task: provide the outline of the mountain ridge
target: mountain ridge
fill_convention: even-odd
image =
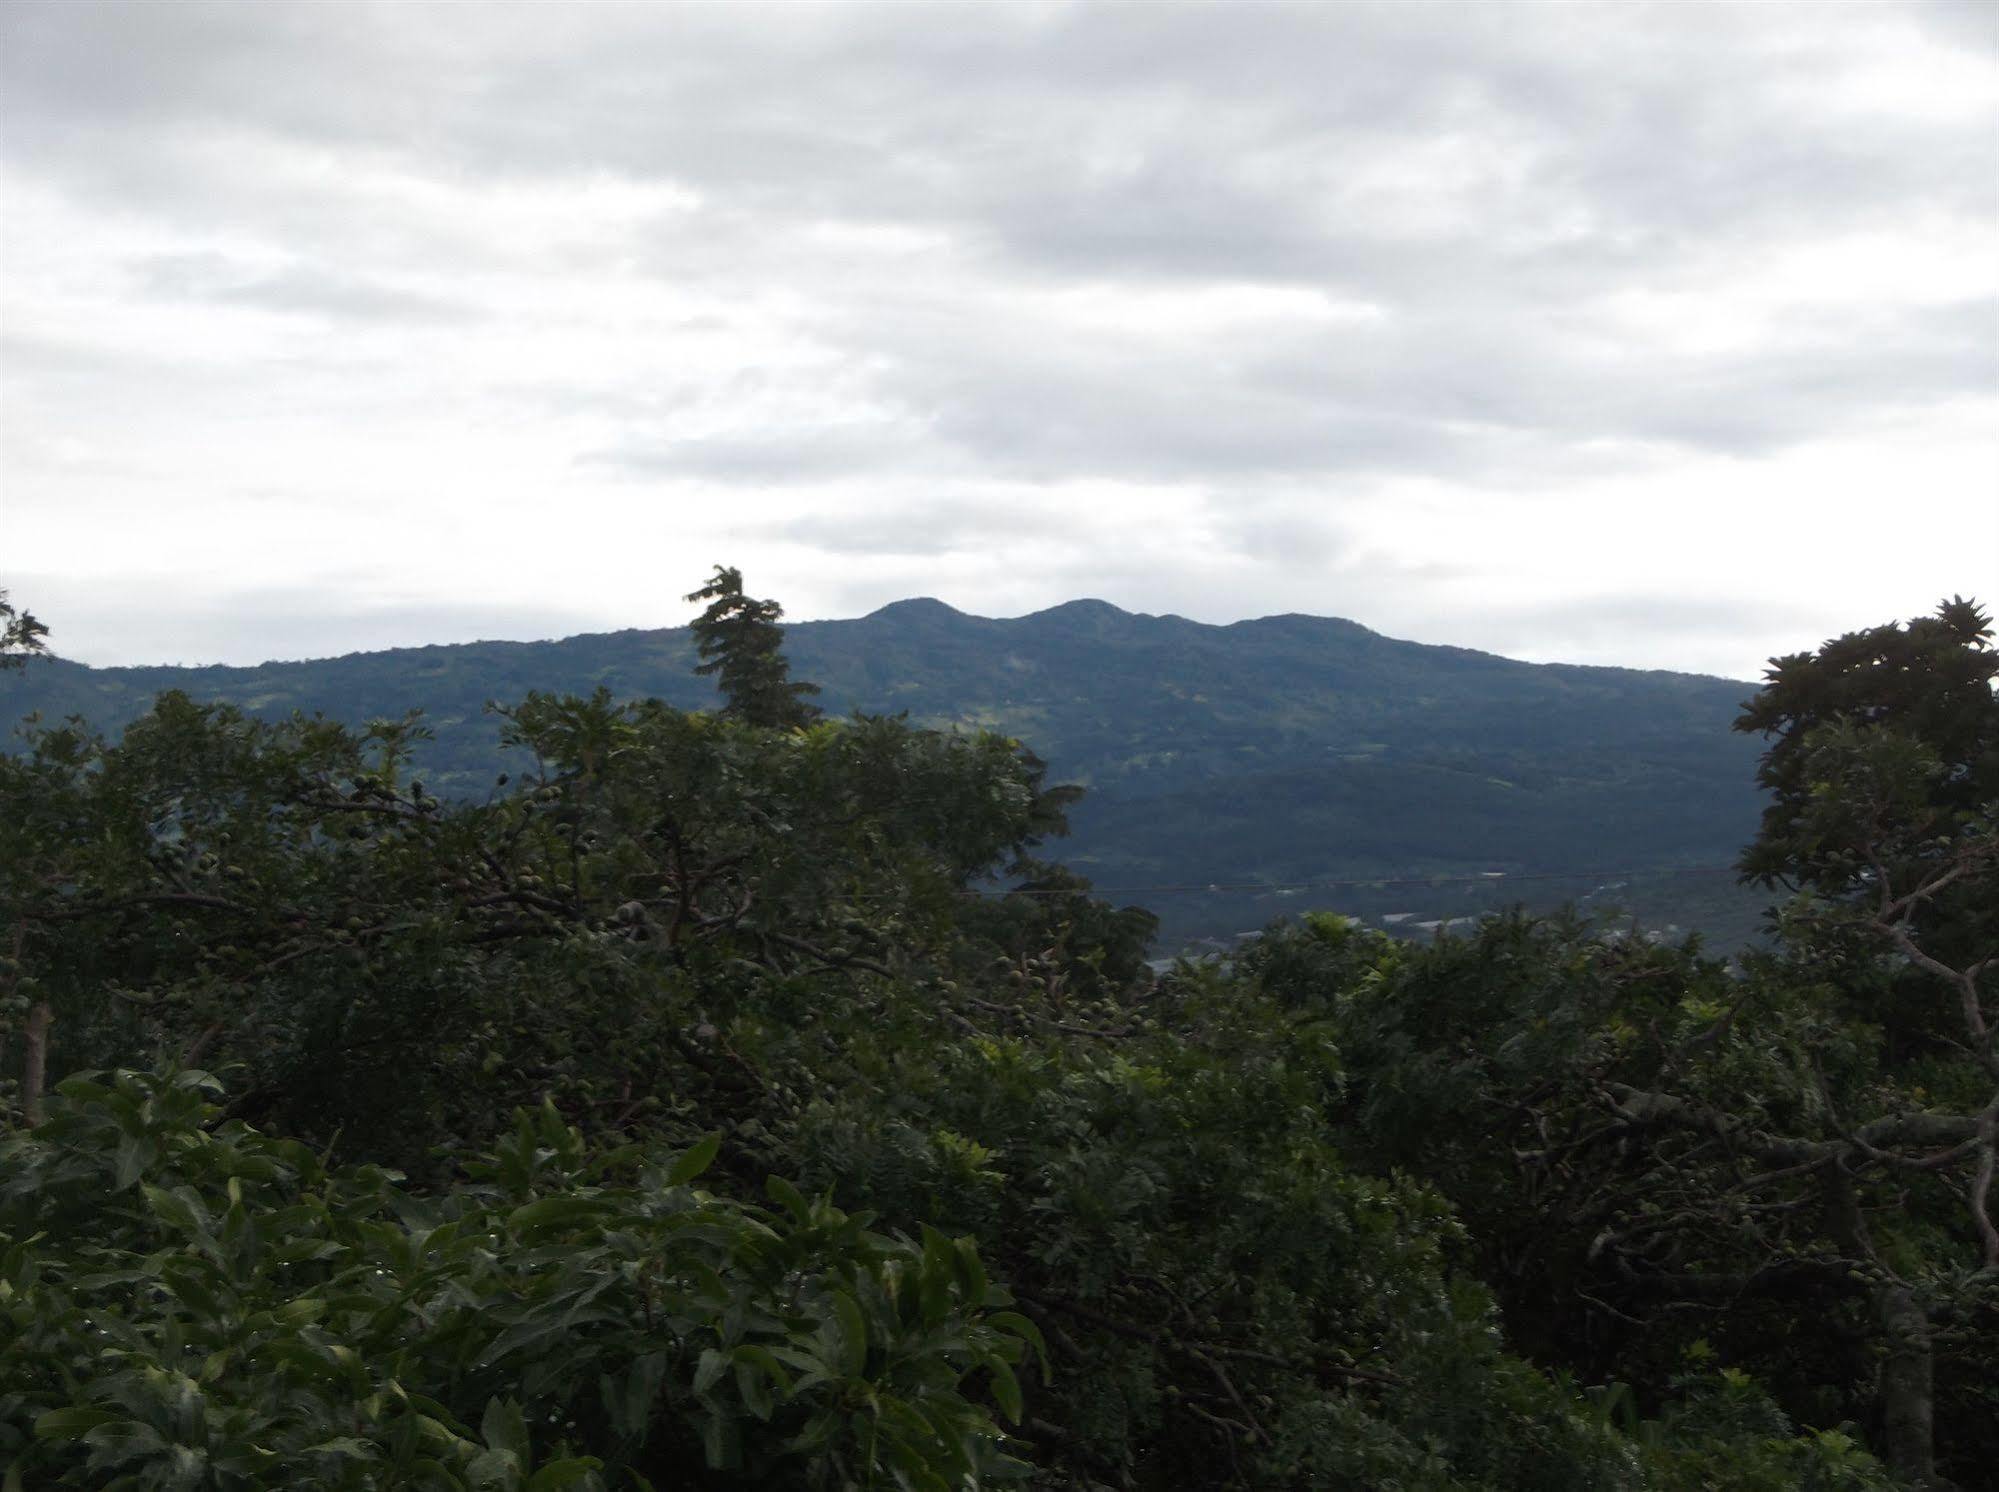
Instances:
[[[1653,674],[1730,683],[1754,691],[1756,683],[1690,670],[1572,662],[1560,660],[1534,661],[1459,644],[1421,642],[1395,637],[1348,618],[1305,612],[1272,613],[1225,622],[1204,622],[1175,613],[1131,611],[1099,598],[1083,597],[1010,617],[993,617],[963,610],[927,594],[893,600],[857,617],[786,621],[786,631],[931,616],[1001,627],[1076,614],[1107,614],[1127,621],[1168,623],[1205,631],[1229,631],[1287,624],[1334,627],[1403,646],[1463,654],[1526,668],[1601,671],[1622,674]],[[59,664],[100,674],[253,672],[274,667],[308,666],[376,656],[491,648],[529,649],[561,646],[601,639],[686,634],[685,625],[653,628],[632,627],[580,632],[545,638],[478,638],[446,643],[420,643],[296,657],[263,659],[255,663],[83,663],[54,652],[38,662]]]
[[[1696,674],[1510,659],[1480,650],[1393,639],[1347,619],[1288,613],[1219,624],[1135,612],[1089,597],[1014,618],[979,618],[931,597],[910,597],[856,618],[787,623],[786,648],[796,677],[819,682],[829,712],[907,713],[917,724],[993,728],[1023,741],[1050,763],[1051,777],[1090,789],[1072,815],[1075,834],[1052,853],[1106,884],[1268,884],[1376,877],[1546,874],[1614,864],[1667,873],[1729,860],[1756,828],[1755,742],[1728,728],[1753,685]],[[513,701],[531,689],[658,697],[685,709],[713,703],[687,627],[577,634],[565,639],[437,644],[250,665],[92,667],[48,659],[0,682],[0,715],[80,716],[115,731],[169,687],[273,716],[297,709],[354,721],[423,709],[436,734],[422,767],[433,790],[480,794],[502,764],[487,700]],[[1293,906],[1275,893],[1158,909],[1175,935],[1235,929]],[[1458,905],[1442,892],[1414,910]]]

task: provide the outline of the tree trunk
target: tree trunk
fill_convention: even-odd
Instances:
[[[1882,1451],[1889,1468],[1901,1479],[1920,1489],[1943,1489],[1950,1485],[1936,1478],[1934,1459],[1933,1339],[1930,1318],[1912,1288],[1892,1277],[1873,1287],[1871,1302],[1885,1352],[1878,1376],[1876,1394],[1882,1417]],[[1831,1234],[1851,1257],[1877,1260],[1850,1177],[1836,1166],[1822,1173],[1826,1184],[1826,1218]]]
[[[1933,1425],[1933,1355],[1931,1325],[1926,1311],[1907,1285],[1885,1284],[1876,1288],[1874,1303],[1888,1353],[1880,1369],[1878,1392],[1882,1409],[1886,1460],[1897,1476],[1922,1489],[1942,1486],[1935,1477]]]
[[[23,1108],[27,1124],[39,1124],[43,1118],[48,1036],[53,1017],[51,1006],[45,1001],[38,1001],[30,1008],[25,1025],[25,1067],[22,1094]]]

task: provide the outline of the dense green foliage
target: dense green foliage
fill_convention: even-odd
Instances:
[[[410,1193],[375,1165],[329,1169],[306,1146],[214,1120],[213,1081],[197,1073],[147,1076],[65,1082],[65,1105],[41,1129],[0,1141],[0,1313],[9,1328],[8,1383],[0,1398],[0,1454],[32,1485],[279,1488],[478,1487],[521,1489],[683,1483],[688,1466],[707,1465],[717,1485],[848,1486],[881,1472],[921,1485],[1006,1474],[991,1417],[960,1391],[973,1372],[988,1377],[1001,1404],[1018,1405],[1014,1367],[1037,1334],[985,1277],[971,1244],[931,1234],[920,1245],[882,1237],[830,1205],[773,1180],[778,1209],[755,1208],[692,1188],[715,1143],[675,1156],[637,1146],[595,1154],[550,1109],[520,1118],[490,1156],[463,1159],[469,1182],[437,1197]]]
[[[1991,1204],[1999,1094],[1993,1023],[1999,904],[1999,705],[1989,684],[1999,667],[1983,615],[1953,602],[1931,620],[1839,638],[1817,656],[1779,660],[1743,725],[1774,737],[1764,768],[1773,802],[1744,866],[1810,890],[1785,912],[1781,950],[1727,966],[1687,950],[1603,941],[1585,926],[1507,919],[1419,954],[1325,923],[1273,935],[1242,960],[1242,976],[1305,1009],[1325,1001],[1355,1073],[1347,1119],[1364,1165],[1407,1168],[1437,1184],[1459,1209],[1520,1347],[1593,1379],[1616,1372],[1656,1396],[1692,1353],[1747,1365],[1801,1419],[1858,1419],[1911,1482],[1946,1473],[1972,1482],[1999,1457],[1999,1239]]]
[[[0,1445],[33,1484],[230,1487],[663,1485],[1492,1488],[1867,1488],[1961,1480],[1993,1461],[1999,1354],[1989,1190],[1996,1114],[1985,915],[1999,900],[1990,800],[1958,790],[1991,722],[1948,737],[1795,699],[1767,728],[1805,742],[1796,807],[1751,852],[1871,855],[1870,870],[1792,906],[1780,948],[1735,962],[1521,915],[1419,945],[1317,915],[1156,979],[1143,961],[1155,923],[1041,857],[1074,801],[1015,740],[868,717],[784,727],[598,695],[531,695],[495,717],[508,768],[475,796],[419,781],[421,721],[268,720],[170,693],[114,742],[78,724],[43,729],[0,772],[0,1019],[17,1123],[0,1138],[0,1310],[27,1370],[0,1395]],[[1934,659],[1939,679],[1984,667],[1990,640],[1977,626]]]
[[[915,725],[994,730],[1032,743],[1058,779],[1090,788],[1073,813],[1066,860],[1104,886],[1189,887],[1136,896],[1161,917],[1166,950],[1197,936],[1228,936],[1317,905],[1372,918],[1405,911],[1416,921],[1474,915],[1522,900],[1544,908],[1597,893],[1595,905],[1628,905],[1654,926],[1698,927],[1731,948],[1754,931],[1764,898],[1738,890],[1728,865],[1756,827],[1755,745],[1727,728],[1748,686],[1688,675],[1524,664],[1477,652],[1394,641],[1346,621],[1287,615],[1221,627],[1079,602],[1009,621],[968,616],[932,601],[909,601],[856,620],[790,624],[783,635],[793,670],[820,683],[828,712],[906,712]],[[698,639],[690,628],[570,638],[563,642],[420,648],[252,668],[86,668],[55,661],[0,680],[0,720],[79,714],[107,732],[123,727],[168,688],[272,718],[315,710],[354,726],[421,707],[435,738],[420,747],[421,778],[441,797],[483,797],[503,761],[483,706],[536,691],[659,698],[687,710],[714,707],[717,689],[694,673]],[[1364,883],[1439,876],[1474,879],[1442,885]],[[1275,883],[1362,881],[1362,885],[1272,888]],[[1475,879],[1496,870],[1516,878],[1496,889]]]
[[[1450,1199],[1467,1232],[1476,1274],[1496,1291],[1515,1348],[1590,1382],[1622,1380],[1648,1409],[1671,1402],[1677,1379],[1697,1364],[1748,1370],[1798,1420],[1828,1426],[1851,1420],[1886,1449],[1893,1366],[1909,1344],[1883,1315],[1882,1290],[1908,1286],[1929,1315],[1917,1345],[1932,1375],[1936,1445],[1946,1466],[1975,1486],[1999,1420],[1999,1303],[1967,1196],[1982,1163],[1975,1139],[1993,1088],[1975,1060],[1899,1065],[1885,1059],[1878,1026],[1801,966],[1765,956],[1736,971],[1686,950],[1604,941],[1582,925],[1509,918],[1421,950],[1324,922],[1274,934],[1243,960],[1242,978],[1306,1011],[1325,1010],[1353,1076],[1339,1117],[1356,1163],[1421,1175]]]
[[[1016,1430],[1012,1452],[1073,1480],[1172,1484],[1191,1467],[1216,1484],[1394,1479],[1511,1485],[1520,1469],[1579,1486],[1631,1454],[1552,1386],[1500,1351],[1482,1294],[1444,1271],[1450,1219],[1421,1188],[1348,1174],[1315,1097],[1335,1076],[1330,1049],[1274,1012],[1247,1027],[1221,991],[1153,992],[1141,958],[1151,919],[1102,906],[1025,851],[1060,818],[1036,764],[1003,738],[936,735],[878,719],[783,732],[654,706],[531,697],[504,722],[533,767],[481,805],[444,804],[403,774],[412,725],[386,722],[359,736],[323,722],[266,723],[171,696],[115,745],[66,727],[4,767],[5,903],[16,948],[9,989],[47,1014],[44,1044],[56,1072],[155,1055],[225,1065],[234,1075],[227,1117],[418,1174],[427,1193],[464,1206],[468,1162],[525,1103],[551,1102],[568,1121],[681,1146],[726,1134],[716,1176],[753,1195],[775,1174],[878,1211],[895,1235],[968,1235],[1058,1343],[1064,1385]],[[423,1358],[404,1384],[466,1423],[496,1389],[489,1375],[460,1394]],[[119,1194],[90,1185],[70,1247],[149,1222],[101,1214]],[[137,1181],[150,1159],[100,1122],[97,1164]],[[971,887],[1009,862],[1029,880],[1022,894],[985,899]],[[1162,1330],[1160,1304],[1177,1298],[1190,1317]]]
[[[877,719],[782,733],[656,706],[532,696],[501,722],[526,767],[482,804],[444,803],[406,773],[415,724],[383,721],[358,734],[320,720],[268,723],[170,694],[116,746],[68,726],[44,733],[33,756],[4,763],[0,872],[25,983],[56,1015],[56,1047],[76,1067],[151,1048],[247,1066],[240,1113],[398,1149],[403,1164],[556,1087],[612,1109],[658,1088],[693,1047],[726,1085],[741,1075],[699,1043],[711,1009],[749,982],[801,1003],[811,975],[874,966],[889,944],[912,972],[939,965],[961,892],[973,878],[1061,821],[1036,765],[1001,738],[944,736]]]
[[[1999,944],[1999,896],[1991,896],[1985,861],[1999,801],[1999,652],[1992,649],[1990,620],[1975,604],[1957,598],[1906,627],[1878,626],[1832,640],[1817,654],[1774,659],[1766,687],[1744,711],[1737,728],[1773,737],[1758,776],[1770,793],[1759,836],[1743,855],[1743,870],[1764,882],[1807,891],[1818,905],[1801,909],[1793,940],[1818,944],[1886,939],[1929,974],[1951,979],[1946,966],[1972,964]],[[1947,1016],[1942,1029],[1912,1008],[1894,1023],[1897,1044],[1961,1040],[1966,1033]]]

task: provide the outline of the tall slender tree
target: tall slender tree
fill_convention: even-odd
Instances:
[[[17,610],[8,600],[8,592],[0,588],[0,671],[25,667],[29,659],[47,653],[43,640],[48,630],[30,612]]]
[[[718,566],[707,584],[684,597],[688,602],[708,602],[706,609],[692,625],[703,662],[696,667],[697,674],[716,677],[726,702],[724,712],[760,726],[787,728],[808,725],[821,714],[806,698],[819,692],[816,684],[790,679],[788,663],[782,653],[781,605],[744,595],[740,570]]]

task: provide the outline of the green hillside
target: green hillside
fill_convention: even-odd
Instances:
[[[1027,741],[1062,778],[1088,787],[1060,855],[1117,896],[1151,906],[1164,920],[1164,945],[1247,930],[1281,913],[1322,905],[1412,925],[1519,900],[1538,906],[1578,898],[1629,905],[1649,922],[1701,926],[1728,942],[1753,928],[1755,907],[1724,869],[1755,830],[1754,741],[1727,728],[1751,685],[1702,676],[1515,662],[1478,651],[1391,640],[1349,621],[1288,614],[1219,627],[1081,600],[1018,619],[978,618],[925,598],[895,603],[861,619],[792,624],[785,637],[795,676],[819,681],[829,712],[907,713],[915,723],[992,726]],[[422,764],[435,791],[481,797],[504,766],[487,700],[514,701],[531,689],[658,697],[687,708],[713,700],[685,628],[578,636],[560,641],[433,646],[244,668],[100,668],[54,660],[0,681],[0,712],[123,726],[168,687],[272,716],[305,709],[354,722],[421,709],[435,733]],[[1436,879],[1443,885],[1324,884]]]

